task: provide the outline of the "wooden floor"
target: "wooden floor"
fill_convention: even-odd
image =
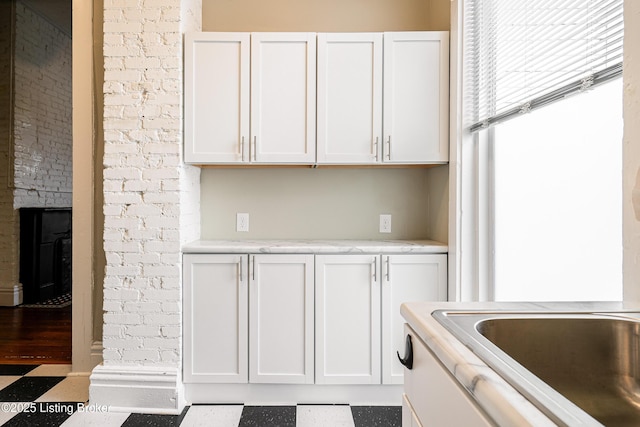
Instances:
[[[0,307],[0,364],[71,364],[71,305],[63,308],[35,308],[13,307]]]

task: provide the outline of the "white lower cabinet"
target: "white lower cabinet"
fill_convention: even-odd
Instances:
[[[382,255],[382,371],[384,384],[402,384],[404,369],[397,356],[397,352],[403,354],[405,348],[404,321],[400,313],[400,305],[405,302],[416,301],[447,301],[447,254],[403,254],[401,255]]]
[[[185,254],[183,259],[184,291],[184,383],[334,384],[339,385],[385,384],[402,384],[404,371],[395,353],[403,354],[405,347],[404,323],[399,313],[401,303],[411,301],[447,300],[446,254],[400,254],[396,255],[364,254],[313,255],[308,254]]]
[[[185,328],[184,351],[184,382],[189,383],[313,383],[313,255],[259,255],[185,254],[183,259],[184,267],[184,322]]]
[[[447,297],[447,254],[400,254],[394,255],[316,255],[316,383],[330,384],[403,384],[403,368],[398,360],[397,352],[403,353],[405,347],[404,322],[400,314],[400,304],[411,301],[445,301]]]
[[[381,379],[380,368],[380,280],[378,255],[316,255],[316,384],[379,384]]]
[[[313,279],[314,255],[250,255],[249,315],[249,382],[254,383],[279,383],[312,384],[314,380],[313,338],[314,310]]]
[[[184,381],[192,383],[246,383],[248,379],[248,284],[246,270],[248,255],[185,254],[183,258],[184,294]]]
[[[403,427],[411,427],[415,426],[434,427],[463,426],[467,427],[492,426],[493,424],[486,415],[476,404],[466,390],[462,388],[445,367],[444,368],[414,331],[407,324],[404,331],[411,337],[413,356],[413,368],[405,370],[403,404]]]

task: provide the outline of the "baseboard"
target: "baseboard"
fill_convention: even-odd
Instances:
[[[5,288],[0,288],[0,306],[16,306],[22,304],[23,300],[23,295],[22,284],[16,284],[11,287]]]
[[[91,367],[93,368],[99,365],[103,362],[103,345],[102,341],[94,341],[91,347],[90,352],[90,359]]]
[[[177,415],[181,413],[185,405],[184,392],[179,369],[167,367],[127,366],[110,366],[98,365],[92,372],[90,379],[90,404],[95,405],[105,405],[113,412],[129,412],[155,414],[168,414]]]
[[[400,406],[403,389],[403,385],[386,385],[378,384],[358,385],[278,384],[218,384],[188,383],[184,385],[186,401],[190,404],[224,404],[243,403],[247,405],[285,405],[308,404],[348,404],[356,406],[381,405],[386,406]]]

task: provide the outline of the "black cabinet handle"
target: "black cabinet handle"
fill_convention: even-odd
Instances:
[[[411,370],[413,366],[413,351],[411,337],[409,334],[406,338],[405,356],[403,359],[397,351],[398,358],[401,364],[405,366],[407,369]]]

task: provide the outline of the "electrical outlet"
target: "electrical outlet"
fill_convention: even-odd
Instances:
[[[391,215],[389,214],[381,214],[380,217],[379,232],[382,233],[391,233]]]
[[[236,224],[236,231],[239,232],[248,232],[249,230],[249,214],[247,213],[237,213]]]

